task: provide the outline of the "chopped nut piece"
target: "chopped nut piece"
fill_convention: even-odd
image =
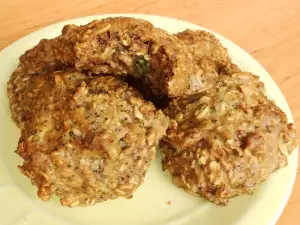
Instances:
[[[206,105],[205,105],[200,108],[201,109],[196,110],[194,114],[197,119],[200,120],[204,117],[206,116],[206,115],[209,111],[209,107]]]

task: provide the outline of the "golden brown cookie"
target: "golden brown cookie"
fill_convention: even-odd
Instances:
[[[156,110],[153,104],[142,99],[138,92],[131,88],[119,77],[106,76],[90,77],[75,71],[57,71],[49,77],[47,83],[39,87],[39,99],[33,93],[32,97],[35,102],[15,103],[20,105],[22,113],[31,113],[30,118],[25,118],[22,122],[22,135],[16,152],[24,159],[24,164],[18,167],[31,181],[38,189],[38,195],[42,200],[47,201],[54,195],[59,197],[62,205],[71,207],[76,206],[88,206],[100,202],[120,197],[131,198],[133,193],[142,183],[151,161],[155,156],[156,147],[168,127],[168,118],[160,111]],[[23,91],[29,99],[28,94],[36,89],[30,86]]]
[[[86,71],[93,74],[110,74],[124,76],[130,75],[138,78],[142,80],[152,88],[165,94],[171,97],[175,97],[199,92],[211,86],[211,77],[206,73],[194,62],[194,58],[190,47],[174,35],[169,34],[164,30],[156,28],[149,22],[139,19],[119,17],[95,21],[83,26],[68,25],[64,27],[61,36],[50,40],[43,40],[35,47],[24,54],[21,58],[21,64],[27,68],[29,74],[46,72],[53,69],[59,69],[64,66],[70,66],[74,65],[79,71]]]
[[[289,124],[285,115],[272,101],[268,100],[264,94],[264,87],[257,77],[249,73],[236,73],[231,76],[221,75],[216,79],[216,83],[214,87],[200,94],[192,95],[185,98],[174,99],[164,111],[171,119],[170,126],[165,137],[160,146],[163,154],[163,168],[169,171],[173,178],[174,184],[190,193],[200,196],[218,205],[226,205],[232,197],[244,194],[251,194],[261,182],[268,178],[270,174],[278,169],[287,165],[287,157],[296,146],[296,134],[293,124]]]

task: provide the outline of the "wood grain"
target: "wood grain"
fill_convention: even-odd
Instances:
[[[300,134],[300,62],[300,0],[294,0],[200,0],[179,0],[175,1],[171,0],[65,0],[0,0],[0,50],[26,34],[45,26],[56,22],[72,18],[96,14],[115,13],[140,13],[161,15],[180,19],[196,23],[213,30],[227,37],[245,49],[268,70],[283,92],[292,110],[296,125]],[[298,210],[300,206],[300,180],[298,176],[292,195],[286,208],[277,225],[295,225],[300,223],[300,214]]]

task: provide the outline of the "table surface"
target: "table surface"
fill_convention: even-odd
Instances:
[[[0,51],[14,41],[31,32],[47,25],[71,18],[96,14],[117,13],[139,13],[152,14],[173,17],[195,23],[215,31],[230,39],[246,50],[266,68],[283,92],[292,110],[296,125],[300,135],[300,96],[299,92],[300,80],[300,0],[294,0],[200,0],[179,0],[175,1],[170,0],[59,0],[0,0]],[[277,225],[294,225],[299,224],[300,218],[300,180],[298,176],[290,199]]]

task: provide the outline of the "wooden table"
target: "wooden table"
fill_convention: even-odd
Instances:
[[[300,0],[294,0],[181,0],[158,0],[36,0],[0,0],[0,50],[4,48],[21,37],[33,31],[50,24],[67,19],[95,14],[116,13],[140,13],[161,15],[180,19],[192,22],[213,30],[227,37],[245,49],[254,57],[268,70],[283,92],[292,110],[296,125],[300,134],[300,22]],[[300,224],[300,180],[298,176],[291,198],[277,225],[293,225]]]

